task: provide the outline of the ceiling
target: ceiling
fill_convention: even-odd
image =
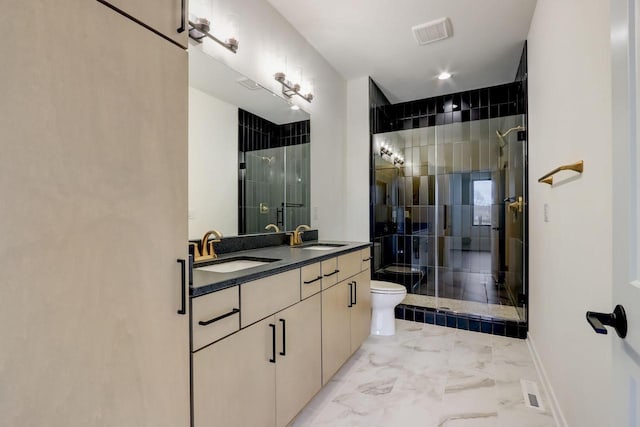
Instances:
[[[514,81],[522,49],[537,0],[279,0],[268,0],[327,60],[347,80],[369,75],[393,103],[423,98]],[[451,38],[421,46],[414,39],[411,27],[437,19],[442,17],[449,17],[454,32]],[[436,77],[442,70],[454,74],[450,80],[440,81]]]

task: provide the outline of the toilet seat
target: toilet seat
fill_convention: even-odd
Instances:
[[[383,281],[371,280],[370,284],[370,288],[372,293],[383,294],[399,294],[406,293],[406,287],[395,283]]]

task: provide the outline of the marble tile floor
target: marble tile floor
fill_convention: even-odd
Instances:
[[[397,334],[391,337],[369,337],[362,346],[332,379],[291,423],[290,427],[318,427],[322,426],[341,427],[403,427],[407,425],[429,427],[556,427],[545,391],[535,369],[526,341],[400,320],[396,320]],[[520,379],[536,381],[544,410],[525,407]]]

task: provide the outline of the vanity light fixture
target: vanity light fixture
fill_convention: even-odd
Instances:
[[[229,38],[224,42],[220,40],[211,34],[210,33],[210,21],[205,18],[195,18],[195,22],[190,20],[188,21],[190,26],[189,31],[189,37],[198,43],[202,43],[202,40],[206,37],[208,37],[235,54],[237,51],[239,43],[235,38]]]
[[[444,71],[445,72],[441,72],[438,76],[438,79],[441,80],[446,80],[450,78],[451,78],[452,74],[448,72]]]
[[[383,157],[384,155],[391,156],[389,157],[393,156],[393,152],[391,150],[387,145],[383,143],[380,147],[380,156]]]
[[[301,86],[299,84],[295,84],[287,80],[285,74],[281,72],[279,72],[274,75],[275,80],[282,84],[282,92],[287,98],[291,98],[294,94],[299,96],[308,102],[311,103],[313,96],[311,93],[305,94],[300,93]]]

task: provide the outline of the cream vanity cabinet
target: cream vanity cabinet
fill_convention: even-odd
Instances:
[[[0,298],[3,304],[0,328],[0,426],[132,426],[185,427],[189,425],[189,318],[181,303],[181,267],[175,260],[187,258],[187,158],[188,52],[97,1],[58,0],[35,1],[3,2],[0,22],[4,37],[0,46],[2,85],[0,124],[3,152],[0,158],[3,237],[0,247]],[[148,7],[164,11],[164,2],[147,1]]]
[[[300,270],[296,269],[259,280],[239,285],[241,306],[240,317],[243,330],[193,353],[193,379],[194,423],[195,427],[208,426],[243,427],[248,426],[285,427],[321,387],[321,297],[318,293],[300,302]],[[211,297],[215,298],[221,291],[194,299],[194,303],[200,298]],[[197,330],[194,323],[194,338]]]
[[[360,346],[369,335],[371,313],[370,292],[370,273],[369,269],[362,271],[363,267],[368,266],[368,262],[362,261],[369,257],[369,248],[361,251],[356,251],[337,257],[338,283],[322,291],[322,343],[323,385],[327,383],[330,379],[344,363]]]
[[[157,32],[183,46],[186,47],[188,42],[188,0],[97,0],[112,6],[129,15],[133,18]]]

